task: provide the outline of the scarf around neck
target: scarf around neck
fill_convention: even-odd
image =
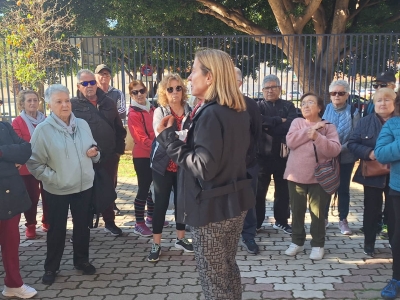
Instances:
[[[75,131],[76,127],[76,118],[72,112],[71,111],[69,126],[52,112],[51,115],[58,125],[59,125],[63,128],[70,134],[72,135]]]
[[[32,136],[36,126],[45,120],[45,115],[39,111],[37,111],[37,117],[36,119],[27,114],[26,113],[23,109],[20,114],[21,117],[25,122],[28,128],[30,135]]]

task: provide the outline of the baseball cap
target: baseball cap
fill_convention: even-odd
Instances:
[[[384,83],[392,82],[396,82],[395,74],[391,71],[385,71],[376,76],[378,77],[373,81],[386,82]]]
[[[106,65],[105,64],[101,64],[97,66],[95,70],[95,74],[97,74],[101,72],[101,71],[105,69],[106,70],[111,74],[112,73],[110,68]]]

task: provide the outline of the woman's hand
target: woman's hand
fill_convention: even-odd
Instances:
[[[21,164],[15,163],[16,168],[19,170],[22,166]]]
[[[374,150],[372,150],[369,155],[369,158],[372,160],[376,160],[375,153],[374,155]]]
[[[98,151],[96,146],[94,146],[87,150],[87,153],[86,153],[88,157],[94,157],[98,155]]]
[[[321,121],[315,124],[315,125],[310,128],[312,128],[316,130],[318,130],[324,128],[326,124],[326,122]]]
[[[175,120],[173,115],[169,115],[165,117],[161,120],[161,121],[158,127],[157,128],[157,132],[160,133],[165,130],[165,129],[173,126]]]
[[[312,127],[310,128],[309,128],[307,132],[307,136],[312,140],[314,141],[318,136],[318,132]]]

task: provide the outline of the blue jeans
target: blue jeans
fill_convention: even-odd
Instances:
[[[338,196],[339,206],[338,204],[339,220],[347,219],[349,211],[350,197],[350,184],[352,171],[355,163],[340,164],[340,182],[339,187],[337,192]],[[329,213],[329,208],[331,200],[328,201],[325,211],[325,217],[327,220]]]
[[[253,208],[249,209],[244,220],[244,222],[242,232],[242,238],[245,240],[254,239],[256,234],[256,228],[257,224],[256,211],[254,206]],[[252,177],[252,186],[254,194],[254,196],[256,195],[258,176],[259,167],[257,163],[256,165],[246,170]]]

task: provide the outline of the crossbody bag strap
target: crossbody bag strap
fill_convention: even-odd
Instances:
[[[150,137],[150,136],[147,130],[145,122],[145,119],[142,111],[140,111],[142,117],[142,121],[143,123],[144,129],[148,137],[149,139]]]

